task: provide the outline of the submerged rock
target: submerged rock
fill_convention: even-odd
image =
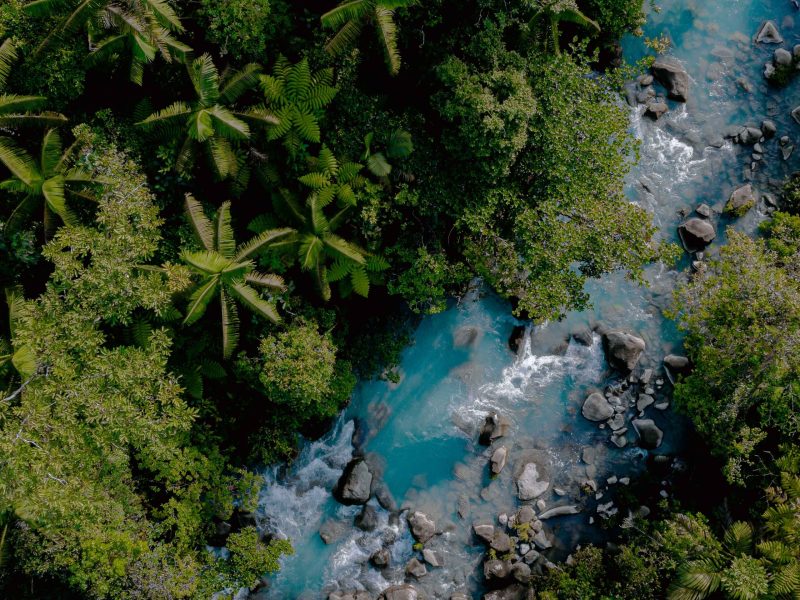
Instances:
[[[655,423],[652,419],[634,419],[632,423],[640,439],[640,445],[645,448],[652,449],[659,447],[663,439],[663,432]]]
[[[585,419],[595,422],[599,422],[604,421],[610,418],[614,415],[614,409],[608,401],[602,394],[596,392],[589,395],[582,406],[581,412]]]
[[[685,249],[689,252],[696,252],[704,249],[716,238],[716,231],[713,225],[706,220],[698,218],[691,218],[679,226],[678,230]]]
[[[425,547],[422,552],[424,561],[428,564],[433,567],[441,567],[443,563],[441,557],[439,553]]]
[[[377,568],[384,568],[389,566],[390,560],[390,555],[389,551],[385,548],[381,548],[372,554],[370,558],[370,563]]]
[[[370,499],[373,476],[365,460],[359,457],[352,460],[347,465],[334,490],[334,495],[339,502],[346,505],[361,504],[365,504]]]
[[[364,531],[374,531],[378,525],[378,514],[374,507],[369,505],[365,505],[361,512],[355,517],[354,522],[356,527]]]
[[[336,542],[345,534],[346,528],[346,524],[340,521],[329,520],[322,524],[319,530],[319,535],[325,544],[330,544]]]
[[[456,348],[472,346],[477,340],[479,333],[478,328],[471,326],[462,326],[455,331],[453,335],[453,344]]]
[[[608,364],[613,368],[626,373],[632,371],[638,362],[640,357],[646,346],[644,340],[634,335],[621,331],[611,331],[604,334],[603,339],[604,347]]]
[[[412,534],[416,540],[424,544],[434,537],[436,530],[435,522],[428,516],[426,514],[419,511],[415,511],[408,516],[407,519]]]
[[[663,102],[647,102],[645,112],[644,114],[654,120],[658,120],[662,116],[669,111],[667,104]]]
[[[655,61],[651,68],[653,74],[656,80],[666,88],[670,98],[677,101],[684,102],[688,101],[689,85],[689,77],[684,68],[675,62],[660,59]]]
[[[546,492],[550,485],[549,481],[539,479],[540,477],[539,467],[533,461],[525,464],[520,474],[517,478],[518,498],[523,501],[534,499]]]
[[[784,41],[776,25],[773,21],[769,20],[763,23],[756,35],[755,43],[781,44]]]

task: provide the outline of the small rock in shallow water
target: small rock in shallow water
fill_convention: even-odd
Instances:
[[[429,541],[435,534],[436,529],[435,522],[425,514],[419,511],[415,511],[407,517],[408,524],[415,539],[423,544]]]
[[[490,524],[482,523],[477,523],[473,525],[473,530],[477,536],[483,540],[488,543],[491,542],[494,536],[494,526]]]
[[[370,559],[370,563],[374,566],[378,568],[383,568],[388,566],[390,561],[390,554],[388,550],[384,548],[382,548],[377,551],[371,555]]]
[[[370,505],[365,505],[360,513],[354,518],[354,525],[359,529],[366,531],[374,531],[378,525],[378,515],[376,509]]]
[[[784,41],[778,30],[776,25],[773,21],[769,20],[763,23],[756,36],[755,40],[757,43],[780,44]]]
[[[768,139],[772,138],[777,132],[777,127],[773,120],[765,119],[767,120],[762,121],[761,128],[762,133],[765,138]]]
[[[439,553],[427,548],[422,551],[424,561],[433,567],[442,567],[442,561]]]
[[[640,439],[640,445],[645,448],[652,449],[657,448],[662,443],[663,437],[663,432],[655,423],[652,419],[635,419],[632,423]]]
[[[794,150],[794,146],[790,144],[781,148],[782,160],[786,161],[790,158]]]
[[[704,203],[699,205],[696,209],[696,213],[702,217],[709,218],[712,214],[712,209],[706,204]]]
[[[636,405],[637,409],[640,413],[655,402],[654,398],[648,394],[640,394],[637,401]]]
[[[420,562],[417,558],[412,558],[407,564],[405,570],[406,574],[414,577],[419,579],[427,575],[427,569],[424,563]]]
[[[505,533],[501,531],[495,531],[494,535],[490,544],[490,547],[497,552],[503,553],[510,552],[512,545],[510,537]]]
[[[705,220],[697,218],[691,218],[679,226],[678,230],[685,249],[689,252],[699,251],[703,249],[715,239],[716,235],[716,231],[711,223]]]
[[[735,189],[731,194],[725,208],[726,212],[738,216],[742,215],[755,205],[755,197],[751,184],[746,184]]]
[[[420,597],[416,589],[411,584],[403,584],[399,585],[394,585],[384,590],[377,600],[418,600]]]
[[[776,66],[785,67],[790,67],[793,62],[793,58],[792,53],[787,50],[783,48],[779,48],[774,51],[773,57],[773,61]]]
[[[496,475],[500,473],[506,464],[508,453],[507,447],[501,446],[494,451],[491,457],[491,469],[492,473]]]
[[[535,516],[534,510],[528,505],[525,505],[520,508],[516,514],[516,522],[519,524],[524,524],[529,523],[534,520]]]

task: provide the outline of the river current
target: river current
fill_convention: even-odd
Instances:
[[[318,599],[337,589],[366,589],[373,598],[389,585],[405,581],[404,564],[417,554],[403,514],[399,518],[370,499],[378,514],[378,528],[366,533],[352,525],[361,507],[340,505],[330,493],[355,451],[353,440],[380,470],[380,478],[398,506],[421,510],[433,518],[442,534],[428,545],[439,553],[443,563],[414,584],[431,598],[447,598],[456,590],[476,598],[482,593],[481,562],[485,548],[475,545],[469,525],[478,520],[495,521],[500,513],[512,514],[519,507],[513,477],[514,464],[531,451],[545,455],[551,467],[552,488],[543,498],[548,505],[567,502],[580,494],[579,484],[587,478],[633,477],[644,468],[646,454],[630,430],[628,445],[620,449],[609,442],[609,431],[581,418],[581,405],[587,394],[618,382],[606,363],[598,335],[588,347],[569,337],[598,324],[633,332],[647,341],[641,367],[654,369],[654,394],[662,407],[649,406],[645,412],[666,434],[657,454],[680,453],[687,424],[667,404],[669,392],[661,366],[664,355],[681,352],[681,339],[673,323],[662,316],[676,282],[690,269],[688,254],[674,269],[657,264],[647,268],[648,287],[634,285],[615,273],[588,284],[594,308],[537,328],[527,328],[521,350],[515,355],[508,347],[509,334],[518,323],[506,304],[478,285],[443,313],[422,319],[401,359],[401,383],[363,382],[331,432],[319,440],[307,443],[289,469],[269,469],[259,508],[259,524],[270,533],[289,537],[296,550],[262,595],[272,599]],[[784,135],[800,143],[800,126],[789,116],[799,99],[797,82],[779,90],[768,86],[762,72],[778,45],[753,43],[763,20],[774,20],[788,50],[800,40],[800,14],[790,0],[660,0],[658,11],[650,10],[644,37],[668,36],[672,43],[667,55],[680,62],[692,78],[688,103],[668,102],[669,112],[656,122],[643,116],[644,105],[629,106],[632,133],[641,141],[640,158],[627,179],[627,198],[650,211],[662,239],[677,241],[677,226],[703,202],[711,208],[718,235],[707,256],[722,244],[727,225],[751,232],[770,210],[763,197],[744,217],[734,220],[720,214],[733,188],[751,182],[759,194],[775,194],[782,180],[794,169],[795,156],[783,161],[779,139]],[[546,528],[562,558],[575,544],[602,538],[597,515],[588,509],[580,514],[546,521]],[[478,430],[486,414],[497,411],[511,421],[504,444],[509,450],[509,465],[493,480],[487,468],[490,451],[478,444]],[[763,157],[754,173],[751,169],[753,146],[736,145],[723,136],[733,125],[760,125],[765,118],[776,122],[778,135],[763,143]],[[622,43],[627,61],[634,62],[647,52],[643,38],[630,38]],[[390,568],[379,570],[369,564],[370,555],[383,546],[390,551]],[[580,459],[585,447],[597,454],[590,468]],[[332,542],[325,544],[318,531],[325,526]]]

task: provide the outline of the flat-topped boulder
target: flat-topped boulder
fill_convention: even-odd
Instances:
[[[596,392],[589,395],[583,404],[581,411],[582,415],[587,419],[594,422],[599,422],[604,421],[610,418],[614,415],[614,410],[612,406],[602,394]]]
[[[412,534],[417,541],[424,544],[434,537],[436,529],[435,521],[425,514],[419,511],[414,511],[408,515],[407,520]]]
[[[412,585],[408,584],[402,584],[400,585],[394,585],[384,590],[379,597],[378,600],[424,600],[424,596]]]
[[[685,249],[689,252],[696,252],[701,251],[707,247],[716,237],[716,231],[713,225],[707,220],[699,218],[693,217],[681,224],[678,228],[679,235]]]
[[[688,100],[689,88],[689,78],[688,74],[682,66],[676,62],[662,59],[658,59],[652,65],[651,70],[656,80],[667,90],[669,98],[681,102],[685,102]]]
[[[516,480],[518,492],[518,498],[523,501],[532,500],[544,494],[550,488],[550,482],[544,479],[544,474],[536,463],[532,462],[526,462]]]
[[[603,343],[606,355],[606,359],[611,367],[622,372],[628,373],[634,369],[646,347],[644,340],[632,334],[621,331],[609,331],[603,335]]]

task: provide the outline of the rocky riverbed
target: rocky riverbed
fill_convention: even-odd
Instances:
[[[604,543],[615,528],[649,516],[649,503],[672,494],[672,478],[683,470],[685,422],[671,408],[672,383],[691,368],[673,324],[662,316],[676,282],[705,266],[724,242],[729,225],[750,232],[779,205],[779,185],[794,167],[794,147],[800,133],[797,66],[800,14],[791,2],[750,0],[734,3],[665,0],[646,26],[646,37],[669,36],[673,48],[627,88],[632,128],[641,142],[641,160],[630,175],[628,197],[651,211],[663,239],[681,244],[685,255],[674,268],[656,264],[646,271],[647,287],[636,286],[615,273],[587,286],[595,304],[593,310],[568,315],[564,321],[533,328],[510,317],[510,308],[478,285],[444,313],[423,320],[403,358],[401,383],[365,382],[331,434],[307,446],[290,470],[271,469],[257,518],[265,533],[291,537],[298,553],[285,559],[281,573],[258,594],[266,598],[306,598],[410,600],[416,598],[520,598],[529,577],[566,560],[578,544]],[[624,41],[625,57],[634,62],[646,52],[641,38]],[[637,483],[645,473],[657,482],[647,498],[638,494]]]

